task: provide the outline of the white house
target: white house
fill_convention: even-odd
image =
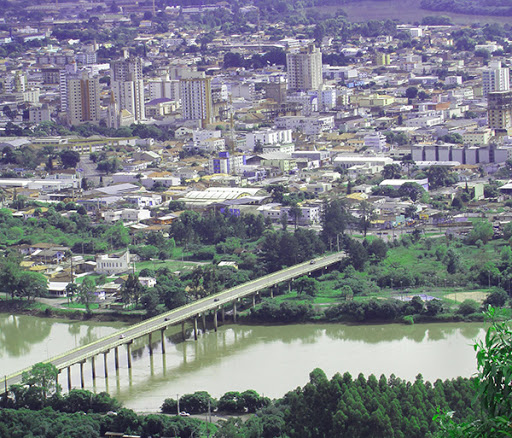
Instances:
[[[111,255],[106,254],[96,255],[96,266],[95,271],[99,274],[104,274],[111,275],[123,273],[130,269],[130,254],[128,250],[120,255],[115,254]]]

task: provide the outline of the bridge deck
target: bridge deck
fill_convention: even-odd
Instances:
[[[178,324],[203,313],[216,309],[235,300],[249,296],[261,290],[292,279],[329,266],[340,261],[346,256],[344,252],[340,252],[322,258],[318,258],[311,262],[305,262],[270,274],[188,304],[126,328],[84,346],[76,348],[44,362],[53,364],[60,370],[84,361],[91,357],[104,353],[121,345],[131,343],[133,340],[160,330],[164,330],[168,326]],[[7,386],[20,383],[22,373],[30,370],[31,366],[7,377],[6,382]],[[0,388],[0,394],[4,393],[4,384]]]

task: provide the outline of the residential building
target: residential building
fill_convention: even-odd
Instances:
[[[111,63],[111,82],[114,95],[120,111],[125,110],[131,113],[136,121],[140,121],[145,119],[144,93],[144,86],[142,70],[142,60],[139,58],[129,58],[115,61]]]
[[[67,77],[67,106],[68,122],[72,125],[77,125],[88,122],[91,123],[98,123],[100,119],[100,85],[98,76],[92,76],[88,73],[84,71],[76,75]]]
[[[276,130],[268,128],[263,130],[254,131],[250,133],[246,134],[246,149],[252,151],[258,145],[262,146],[280,144],[288,144],[292,143],[292,130],[288,129]]]
[[[475,130],[467,131],[463,133],[463,143],[467,145],[487,145],[492,135],[492,131],[489,129],[481,129]]]
[[[302,91],[317,90],[322,85],[322,55],[319,49],[312,44],[305,48],[301,49],[298,53],[289,53],[286,55],[287,61],[287,68],[288,90],[297,91]]]
[[[488,122],[489,128],[495,130],[496,134],[503,135],[510,135],[512,132],[512,91],[498,91],[496,92],[490,92],[488,96]]]
[[[175,101],[179,100],[179,94],[180,84],[179,80],[170,80],[168,76],[157,79],[150,80],[148,84],[149,90],[150,100],[163,98],[167,98]]]
[[[282,129],[288,129],[300,131],[307,135],[317,135],[323,132],[330,132],[334,127],[334,116],[312,116],[308,117],[298,116],[284,116],[276,118],[275,123],[277,128]]]
[[[220,152],[218,158],[209,158],[209,165],[208,169],[210,174],[240,174],[242,170],[242,166],[246,165],[246,159],[245,155],[230,155],[229,152]]]
[[[510,72],[508,67],[502,67],[501,62],[502,61],[496,60],[489,62],[489,67],[482,72],[482,77],[483,95],[487,97],[490,92],[501,91],[506,91],[510,90]]]
[[[369,134],[364,137],[364,143],[365,147],[373,149],[376,152],[381,152],[387,149],[386,144],[386,138],[383,134],[376,132],[378,133],[375,133]]]
[[[213,122],[213,110],[211,86],[211,78],[205,76],[205,72],[190,72],[182,77],[180,81],[180,93],[182,108],[182,113],[183,119],[197,121],[203,127]]]

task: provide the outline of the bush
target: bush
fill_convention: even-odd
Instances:
[[[480,306],[479,305],[476,301],[469,299],[462,301],[456,313],[467,316],[468,315],[475,313],[479,310]]]
[[[183,395],[180,399],[180,409],[189,413],[194,414],[199,414],[208,412],[208,402],[210,402],[210,408],[213,410],[216,406],[216,400],[210,396],[208,392],[204,391],[197,391],[192,394],[187,394]]]
[[[163,403],[160,409],[162,413],[171,414],[176,414],[177,412],[177,401],[174,399],[170,398],[166,398]]]
[[[494,288],[494,290],[488,295],[486,299],[483,303],[485,306],[490,305],[494,307],[504,307],[508,299],[508,294],[503,290],[498,288]]]

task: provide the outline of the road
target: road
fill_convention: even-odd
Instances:
[[[293,266],[210,296],[136,324],[89,344],[64,353],[45,362],[51,363],[61,370],[122,345],[127,344],[136,339],[154,332],[165,329],[166,327],[180,323],[206,312],[217,309],[238,299],[252,295],[258,291],[329,266],[342,260],[346,256],[344,252],[340,252],[331,255]],[[20,382],[22,372],[28,371],[33,365],[6,378],[6,387]],[[3,384],[0,388],[0,395],[4,392]]]

